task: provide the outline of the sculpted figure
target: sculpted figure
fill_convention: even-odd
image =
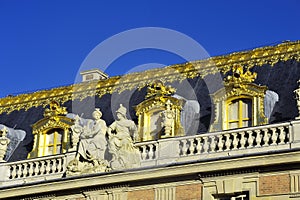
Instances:
[[[78,152],[77,156],[79,159],[79,154],[84,160],[91,161],[94,163],[98,161],[99,160],[103,160],[104,158],[104,154],[106,147],[107,144],[105,136],[107,127],[105,121],[101,119],[102,115],[102,112],[98,109],[97,109],[93,112],[92,116],[93,114],[94,121],[89,121],[87,125],[82,129],[85,130],[81,133],[78,148]]]
[[[96,108],[94,112],[92,113],[94,120],[89,120],[86,125],[82,126],[80,123],[80,118],[75,116],[75,124],[71,127],[74,139],[73,143],[78,143],[76,158],[69,163],[68,168],[69,174],[79,172],[83,173],[88,172],[102,172],[107,170],[107,162],[104,158],[105,151],[107,146],[106,136],[107,127],[105,121],[101,119],[102,115],[101,109]]]
[[[167,137],[171,136],[172,132],[172,128],[174,124],[174,122],[175,114],[173,110],[171,110],[171,102],[168,100],[166,103],[166,110],[161,113],[162,120],[161,125],[163,129],[164,135],[166,137]]]
[[[109,151],[112,155],[111,168],[114,169],[124,169],[135,167],[140,167],[140,155],[139,150],[135,147],[133,143],[133,139],[137,139],[138,135],[137,132],[137,128],[135,124],[132,120],[127,119],[126,116],[127,111],[125,107],[121,104],[119,109],[116,111],[117,115],[117,120],[110,125],[108,129],[109,143]]]
[[[7,134],[8,132],[6,128],[3,128],[0,133],[0,162],[5,162],[4,157],[5,156],[7,151],[7,147],[10,142],[11,141],[7,138]]]
[[[300,80],[297,81],[298,87],[295,91],[294,89],[295,98],[297,102],[297,106],[299,114],[295,119],[300,119]]]

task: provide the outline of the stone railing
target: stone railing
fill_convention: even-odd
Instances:
[[[5,185],[9,182],[11,184],[20,184],[30,182],[40,181],[53,179],[62,177],[66,170],[67,154],[62,154],[60,155],[56,155],[44,157],[25,160],[21,161],[4,163],[0,164],[1,173],[0,182],[0,186]]]
[[[162,139],[155,141],[136,143],[141,153],[141,167],[153,167],[161,165],[166,165],[170,164],[215,158],[220,159],[232,156],[249,156],[260,153],[260,154],[272,152],[276,152],[296,149],[300,150],[300,121],[293,121],[291,122],[253,127],[210,133],[192,136]],[[64,154],[25,160],[21,161],[6,163],[0,163],[0,187],[4,186],[61,178],[66,171],[66,167],[69,161],[75,157],[74,152]]]
[[[239,150],[247,150],[250,154],[250,150],[255,149],[254,153],[259,151],[259,149],[265,151],[264,146],[274,150],[278,149],[279,145],[284,145],[290,143],[290,137],[291,129],[290,123],[283,123],[281,124],[271,125],[255,127],[232,130],[225,131],[200,135],[189,137],[180,138],[180,156],[198,155],[212,153],[223,152],[236,151],[240,151],[237,153],[244,153],[244,151]]]

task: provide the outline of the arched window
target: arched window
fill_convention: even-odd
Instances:
[[[247,127],[252,126],[252,100],[247,98],[238,98],[240,99],[235,99],[227,103],[227,129],[239,128],[243,127]]]

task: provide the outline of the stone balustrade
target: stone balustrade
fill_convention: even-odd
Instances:
[[[0,174],[3,175],[0,179],[0,185],[15,184],[20,184],[30,182],[40,181],[53,179],[62,177],[66,170],[67,160],[67,154],[62,154],[58,155],[48,156],[44,157],[31,159],[21,161],[4,163],[0,165]]]
[[[264,147],[274,150],[279,149],[278,146],[283,145],[290,143],[291,123],[282,123],[280,124],[270,125],[255,127],[224,131],[220,132],[212,133],[180,138],[180,157],[192,155],[211,154],[213,153],[235,151],[236,154],[241,153],[246,153],[240,150],[246,150],[249,154],[253,148],[253,152],[265,151],[266,149]]]
[[[289,122],[231,130],[203,134],[191,136],[169,138],[152,141],[136,143],[137,148],[139,148],[141,155],[141,167],[153,167],[161,165],[166,165],[183,162],[191,162],[197,160],[202,160],[214,158],[220,159],[232,156],[248,156],[266,153],[300,149],[300,121]],[[38,181],[49,180],[63,177],[66,171],[66,167],[69,161],[74,158],[75,151],[65,154],[49,156],[21,161],[4,163],[0,163],[0,187],[11,185],[20,184]]]

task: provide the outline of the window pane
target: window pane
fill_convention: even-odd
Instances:
[[[229,111],[228,115],[228,119],[231,120],[237,120],[238,118],[238,101],[233,101],[228,107],[228,111]]]
[[[247,120],[242,122],[242,127],[247,127],[251,126],[251,123],[249,122],[252,122]]]
[[[48,148],[47,146],[47,151],[45,152],[45,156],[49,155],[53,155],[53,146],[49,146]]]
[[[62,139],[62,135],[58,132],[54,133],[56,134],[56,144],[61,144]]]
[[[229,129],[238,128],[238,122],[230,122],[229,125]]]
[[[251,118],[252,116],[252,104],[251,100],[247,99],[242,99],[242,110],[243,116],[241,117],[246,118]]]
[[[61,145],[57,145],[56,150],[57,151],[53,153],[58,154],[62,153],[61,150]]]
[[[47,133],[47,134],[46,138],[47,136],[46,145],[47,145],[55,143],[54,142],[54,133]]]

